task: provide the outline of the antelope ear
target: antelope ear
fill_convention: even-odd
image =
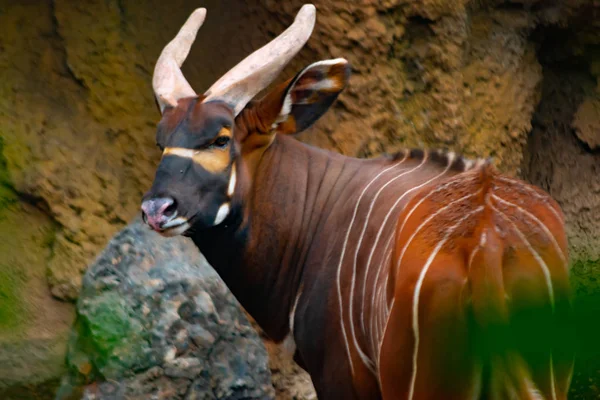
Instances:
[[[272,126],[272,132],[286,134],[300,133],[311,126],[315,122],[326,112],[347,84],[350,74],[350,66],[347,60],[339,58],[314,63],[305,68],[292,79],[283,92],[283,99],[280,110]]]

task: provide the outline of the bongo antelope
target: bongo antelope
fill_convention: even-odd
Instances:
[[[295,360],[309,372],[320,399],[566,399],[573,366],[567,252],[563,213],[548,194],[523,182],[499,174],[488,161],[469,161],[450,152],[413,150],[375,159],[355,159],[309,146],[290,137],[310,126],[326,111],[348,82],[351,67],[341,58],[313,63],[257,101],[254,97],[270,84],[309,38],[315,22],[315,7],[305,4],[288,30],[235,66],[203,94],[196,94],[180,70],[207,10],[198,8],[160,55],[154,71],[153,86],[162,117],[157,129],[157,142],[163,153],[153,185],[142,201],[143,218],[150,227],[165,236],[184,235],[190,237],[246,309],[273,340],[295,345]]]

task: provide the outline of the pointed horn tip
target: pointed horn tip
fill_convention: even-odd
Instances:
[[[193,29],[197,31],[203,23],[205,19],[207,11],[206,8],[198,8],[192,12],[181,29],[189,27],[189,29]]]
[[[296,16],[295,21],[302,19],[306,19],[314,21],[316,18],[316,7],[312,4],[304,4],[301,8]]]
[[[200,17],[205,17],[207,12],[207,9],[203,7],[202,7],[194,10],[190,16],[193,17],[199,16]]]
[[[313,3],[308,3],[306,4],[305,4],[301,7],[300,12],[316,12],[316,8]]]

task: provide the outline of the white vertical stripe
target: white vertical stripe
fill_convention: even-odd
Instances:
[[[363,281],[361,316],[361,323],[363,334],[365,333],[364,316],[364,309],[366,290],[366,283],[372,258],[376,247],[386,224],[392,213],[400,203],[400,201],[410,193],[423,187],[446,174],[454,160],[454,153],[449,153],[448,158],[448,163],[445,169],[440,173],[426,181],[406,191],[396,200],[386,215],[378,231],[366,264],[365,277]],[[373,201],[366,221],[365,222],[361,235],[359,239],[355,255],[354,263],[356,264],[357,255],[362,242],[370,214],[373,207]]]
[[[417,373],[418,354],[420,337],[419,326],[419,312],[419,298],[422,285],[429,268],[433,262],[438,253],[447,241],[450,236],[464,221],[472,216],[476,213],[482,211],[484,207],[480,206],[473,211],[465,215],[454,225],[447,230],[444,237],[434,249],[422,269],[416,284],[413,296],[413,319],[412,324],[415,342],[412,363],[413,363],[413,367],[408,399],[412,400],[414,395]]]
[[[358,212],[358,208],[363,197],[371,186],[381,175],[403,163],[407,159],[408,154],[398,163],[394,164],[378,173],[365,187],[361,193],[355,205],[354,211],[346,235],[342,248],[339,265],[338,265],[336,278],[339,306],[341,328],[347,355],[349,362],[352,375],[354,375],[354,368],[351,356],[347,335],[344,324],[343,303],[341,288],[341,272],[348,239]]]
[[[545,203],[549,203],[549,198],[545,195],[540,194],[528,185],[520,181],[503,176],[498,176],[495,178],[502,182],[513,184],[519,186],[519,188],[524,190],[528,192],[529,194]],[[548,204],[548,207],[556,217],[560,223],[564,223],[564,217],[550,204]]]
[[[394,181],[405,175],[412,173],[425,165],[428,158],[424,157],[421,163],[417,166],[392,178],[381,187],[372,198],[358,241],[355,247],[356,248],[353,261],[351,284],[348,309],[349,309],[349,324],[353,343],[360,357],[365,364],[375,374],[375,368],[372,361],[364,352],[360,346],[357,339],[354,323],[353,312],[353,305],[357,266],[357,257],[372,210],[375,202],[382,191],[386,187]],[[414,188],[402,194],[401,199],[409,192],[415,189]]]
[[[550,300],[553,311],[554,309],[554,295],[550,272],[545,262],[538,253],[531,245],[524,235],[518,228],[514,222],[505,214],[490,203],[489,202],[490,207],[497,213],[505,219],[511,226],[515,232],[540,266],[544,275],[548,290]]]
[[[503,203],[513,207],[537,223],[542,229],[548,237],[549,237],[561,259],[562,263],[566,265],[567,261],[566,257],[555,238],[552,234],[547,226],[540,220],[534,215],[516,204],[503,199],[496,195],[492,194],[493,198]],[[553,209],[551,206],[547,207]]]
[[[528,250],[540,266],[543,272],[548,290],[552,311],[554,311],[554,293],[551,279],[551,275],[548,266],[536,250],[531,245],[525,236],[511,219],[505,214],[490,203],[489,202],[490,207],[507,221],[512,227],[514,231],[525,245]],[[552,396],[553,400],[556,400],[555,383],[552,353],[550,355],[550,373]]]

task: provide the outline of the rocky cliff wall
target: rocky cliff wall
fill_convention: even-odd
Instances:
[[[159,154],[154,145],[154,129],[158,116],[150,85],[153,64],[163,45],[170,39],[192,9],[200,5],[208,8],[208,16],[183,71],[199,92],[248,53],[281,31],[291,20],[303,1],[243,0],[172,1],[90,0],[75,2],[64,0],[0,1],[0,252],[0,362],[8,367],[21,360],[22,369],[9,367],[0,372],[0,391],[28,381],[44,381],[58,372],[72,308],[56,300],[76,299],[83,271],[112,235],[137,213],[139,199],[150,183]],[[594,1],[393,0],[375,1],[317,0],[318,20],[312,39],[286,71],[288,77],[308,62],[323,58],[347,57],[354,66],[350,86],[323,120],[298,138],[313,144],[363,158],[406,146],[444,146],[475,156],[493,156],[504,171],[523,177],[549,191],[563,205],[567,218],[577,290],[594,311],[600,273],[600,156],[599,149],[600,69],[599,5]],[[27,372],[27,367],[43,361],[46,374]]]

